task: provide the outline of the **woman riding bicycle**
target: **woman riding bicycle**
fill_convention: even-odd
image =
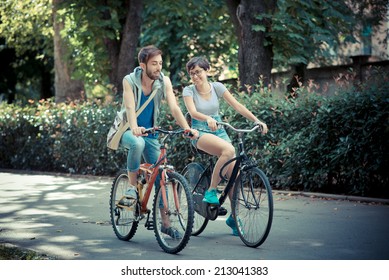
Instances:
[[[266,134],[268,131],[267,125],[263,122],[257,119],[248,109],[238,102],[222,83],[218,82],[209,82],[207,74],[210,68],[208,60],[202,57],[193,57],[186,65],[186,69],[191,78],[193,84],[184,88],[183,93],[183,97],[185,105],[192,119],[192,128],[199,131],[199,138],[192,140],[193,145],[198,149],[203,151],[218,158],[213,171],[209,188],[205,193],[203,201],[212,204],[219,204],[217,193],[217,187],[221,180],[219,175],[221,167],[229,160],[235,157],[235,149],[229,137],[224,128],[217,128],[217,122],[222,120],[219,114],[219,100],[222,98],[233,108],[244,117],[258,124],[262,127],[262,133]],[[238,235],[235,219],[231,215],[227,218],[226,223],[232,230],[234,235]],[[234,165],[230,165],[223,176],[230,176]],[[232,192],[229,192],[229,197],[231,201]]]

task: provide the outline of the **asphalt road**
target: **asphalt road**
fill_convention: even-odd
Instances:
[[[108,199],[112,178],[87,177],[39,174],[12,173],[3,171],[0,175],[0,243],[12,244],[64,260],[252,260],[389,260],[389,245],[388,241],[389,231],[389,205],[384,203],[366,202],[314,197],[274,192],[275,209],[272,229],[266,242],[257,249],[246,247],[238,237],[232,236],[230,230],[225,224],[225,217],[220,217],[215,221],[211,221],[200,236],[191,238],[185,249],[176,255],[165,254],[159,246],[152,231],[148,231],[141,222],[134,238],[128,242],[118,240],[113,232],[109,219]]]

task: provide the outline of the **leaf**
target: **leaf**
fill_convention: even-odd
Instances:
[[[266,31],[266,27],[262,25],[253,25],[252,28],[254,31],[260,32],[264,32]]]

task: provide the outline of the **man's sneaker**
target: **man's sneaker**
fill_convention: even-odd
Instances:
[[[131,186],[125,193],[125,197],[128,199],[132,199],[136,200],[138,197],[137,191],[135,187]]]
[[[182,235],[181,234],[178,230],[171,227],[165,228],[167,227],[161,226],[161,232],[168,235],[174,239],[182,239]]]
[[[216,189],[206,190],[204,197],[202,201],[210,204],[214,204],[219,205],[219,200],[217,196],[217,191]]]
[[[239,235],[236,225],[236,223],[233,217],[231,216],[233,215],[231,215],[227,218],[226,223],[232,230],[232,234],[235,236],[238,236]]]

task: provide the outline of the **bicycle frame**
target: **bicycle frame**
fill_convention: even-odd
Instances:
[[[219,198],[219,205],[223,205],[227,197],[229,192],[234,188],[235,181],[238,176],[240,170],[249,168],[256,165],[247,155],[245,151],[244,142],[244,132],[252,131],[258,127],[254,127],[253,129],[249,130],[241,130],[238,134],[238,154],[239,155],[228,161],[221,167],[219,175],[223,180],[227,181],[227,184]],[[222,175],[225,168],[234,161],[235,161],[231,176],[230,178],[227,178]],[[205,175],[206,176],[208,172],[211,176],[213,169],[213,162],[209,163],[206,169],[201,176],[202,179]],[[210,206],[212,211],[220,206],[211,206]],[[230,126],[227,123],[219,122],[220,125],[225,125]],[[202,180],[200,179],[198,183]],[[195,188],[197,188],[197,184]]]
[[[141,207],[140,211],[142,215],[149,212],[147,206],[152,190],[160,169],[164,169],[163,170],[160,182],[160,186],[162,189],[164,207],[167,205],[167,201],[165,188],[166,172],[173,170],[172,166],[167,165],[167,160],[166,147],[164,143],[167,136],[165,136],[161,142],[160,149],[161,152],[156,163],[155,164],[145,163],[141,163],[139,171],[139,175],[145,177],[146,189],[143,193],[144,184],[139,182],[137,186]]]
[[[219,202],[221,206],[224,202],[230,190],[232,189],[239,172],[240,169],[245,170],[251,167],[257,166],[256,165],[256,163],[248,157],[245,151],[244,144],[244,133],[239,131],[238,136],[238,149],[239,155],[225,163],[220,170],[219,176],[224,179],[228,181],[227,185],[224,190],[220,197]],[[224,178],[222,174],[224,169],[231,163],[233,162],[235,161],[234,167],[230,178],[229,179],[225,178]]]

